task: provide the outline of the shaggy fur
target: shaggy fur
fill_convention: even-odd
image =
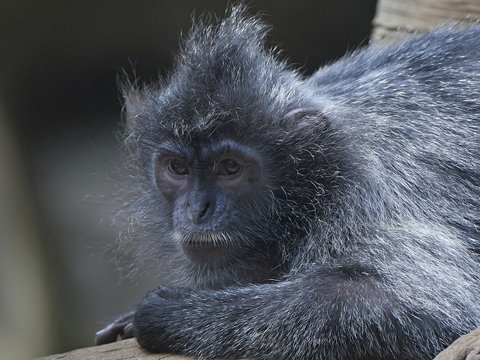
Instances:
[[[125,195],[127,209],[131,209],[128,234],[133,246],[145,262],[158,261],[171,275],[169,286],[150,291],[136,310],[134,326],[139,343],[150,351],[175,352],[200,357],[219,357],[277,359],[430,359],[458,336],[480,325],[480,269],[477,251],[480,235],[480,27],[439,29],[386,49],[372,47],[351,54],[305,78],[282,62],[274,52],[265,48],[266,27],[256,18],[247,17],[242,7],[234,7],[228,17],[216,24],[198,22],[185,41],[172,74],[160,84],[126,88],[126,146],[129,151],[135,185],[131,194]],[[158,145],[168,140],[186,151],[197,151],[229,138],[255,149],[264,160],[265,194],[239,210],[236,238],[258,250],[226,263],[198,266],[184,257],[172,227],[172,210],[153,183],[152,159]]]

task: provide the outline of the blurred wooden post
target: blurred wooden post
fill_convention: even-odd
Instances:
[[[12,119],[9,115],[2,101],[5,97],[2,87],[0,90],[0,212],[0,358],[6,360],[27,359],[37,354],[48,351],[49,337],[52,331],[52,314],[50,310],[49,293],[46,268],[38,233],[35,215],[30,197],[29,183],[26,179],[27,175],[22,166],[19,146],[11,128]]]
[[[444,23],[455,23],[462,22],[466,23],[477,22],[480,18],[480,0],[379,0],[377,4],[377,8],[375,17],[373,21],[373,29],[370,39],[375,43],[390,43],[395,42],[410,35],[415,32],[424,32],[431,28]]]

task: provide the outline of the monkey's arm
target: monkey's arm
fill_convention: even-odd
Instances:
[[[406,307],[392,295],[384,291],[382,281],[374,270],[351,267],[322,268],[292,280],[271,284],[257,285],[220,291],[190,290],[161,287],[148,293],[138,307],[135,316],[135,329],[138,343],[151,352],[174,352],[203,357],[254,357],[268,359],[276,359],[315,358],[350,358],[351,354],[378,355],[378,349],[383,348],[387,360],[390,352],[394,354],[403,353],[406,358],[416,358],[428,348],[429,335],[435,341],[440,333],[447,334],[448,330],[432,316]]]

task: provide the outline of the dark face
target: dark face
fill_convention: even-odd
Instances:
[[[177,145],[176,143],[167,142],[161,145],[154,159],[155,184],[169,205],[172,213],[174,235],[186,256],[194,263],[206,263],[213,264],[226,261],[235,256],[252,250],[255,246],[255,240],[248,236],[249,230],[255,219],[253,205],[260,200],[264,186],[264,170],[260,156],[251,148],[229,140],[205,144],[197,149]]]

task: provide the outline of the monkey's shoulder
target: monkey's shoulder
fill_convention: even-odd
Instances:
[[[335,93],[344,91],[346,87],[354,88],[364,83],[377,83],[384,90],[388,85],[417,80],[422,81],[431,80],[446,81],[452,83],[459,79],[469,78],[470,84],[480,89],[480,26],[476,25],[462,28],[448,27],[439,27],[425,34],[417,34],[397,44],[389,46],[371,45],[348,54],[339,60],[318,70],[308,81],[320,90]]]

